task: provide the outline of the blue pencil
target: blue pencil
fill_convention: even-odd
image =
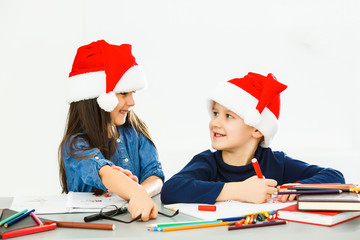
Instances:
[[[13,215],[5,219],[0,222],[0,226],[1,226],[6,223],[15,218],[23,214],[29,210],[26,209]]]
[[[36,210],[34,209],[30,211],[29,211],[10,221],[5,224],[4,225],[5,229],[6,228],[15,223],[23,219],[28,216],[33,212]]]
[[[242,219],[246,219],[247,215],[245,216],[235,217],[225,218],[216,219],[219,220],[228,222],[237,221],[238,221]]]

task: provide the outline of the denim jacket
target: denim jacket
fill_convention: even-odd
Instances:
[[[115,165],[129,170],[138,177],[140,184],[149,177],[154,175],[164,179],[164,175],[160,161],[159,161],[157,152],[154,145],[142,134],[131,127],[119,126],[117,127],[120,137],[116,139],[116,149],[110,160],[104,158],[104,157],[97,147],[89,150],[81,151],[82,157],[81,159],[75,159],[71,157],[67,151],[66,147],[63,150],[63,158],[67,180],[67,185],[68,191],[85,192],[91,192],[93,187],[107,191],[100,178],[98,173],[100,168],[106,165],[110,166]],[[86,140],[79,140],[75,144],[76,148],[80,148],[88,147]],[[69,146],[67,143],[64,146]]]

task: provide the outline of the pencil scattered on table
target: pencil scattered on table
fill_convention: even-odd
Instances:
[[[0,226],[1,226],[18,217],[22,215],[28,211],[26,208],[25,210],[24,210],[13,215],[7,218],[0,222]]]

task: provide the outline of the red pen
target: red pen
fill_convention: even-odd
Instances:
[[[254,168],[258,178],[264,178],[260,168],[258,162],[256,158],[253,158],[251,162],[252,162]]]
[[[49,230],[54,229],[58,226],[57,225],[56,223],[50,223],[52,224],[48,224],[40,225],[36,226],[22,229],[12,231],[3,233],[2,235],[2,239],[4,239],[28,234],[40,232]]]

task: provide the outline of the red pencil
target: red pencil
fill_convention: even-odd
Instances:
[[[2,239],[4,239],[18,236],[30,234],[40,232],[49,230],[54,229],[57,227],[56,223],[51,223],[53,224],[48,224],[31,227],[17,230],[12,231],[3,233],[2,235]]]
[[[258,178],[264,178],[260,168],[258,162],[256,158],[253,158],[252,161],[252,163]]]

